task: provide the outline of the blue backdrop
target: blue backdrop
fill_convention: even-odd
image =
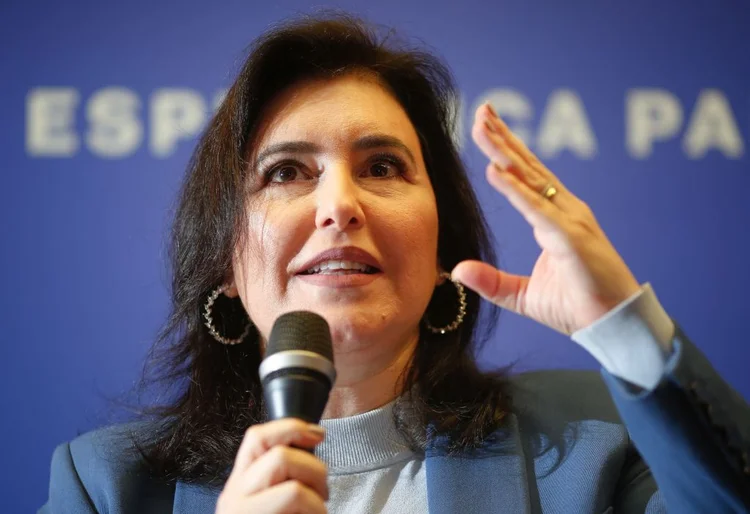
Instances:
[[[0,473],[2,512],[31,512],[45,501],[50,457],[54,446],[106,421],[112,410],[105,398],[127,390],[140,373],[142,360],[167,312],[164,241],[177,189],[197,134],[243,59],[245,46],[272,22],[312,7],[304,1],[262,2],[71,2],[4,2],[0,7],[0,131],[3,183],[0,189],[3,371],[0,375],[0,438],[6,462]],[[623,2],[528,0],[523,2],[426,0],[417,2],[352,0],[335,4],[424,41],[449,62],[462,90],[463,125],[457,134],[498,241],[503,267],[514,272],[530,272],[539,250],[525,221],[482,180],[485,161],[470,141],[467,130],[474,107],[487,98],[562,180],[592,207],[604,229],[641,282],[650,281],[667,311],[677,319],[725,378],[750,399],[750,350],[747,344],[750,196],[747,147],[750,130],[750,9],[742,2]],[[504,314],[497,332],[481,357],[489,365],[521,358],[522,368],[596,368],[594,360],[567,338],[511,314]]]

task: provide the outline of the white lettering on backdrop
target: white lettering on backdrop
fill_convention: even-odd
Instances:
[[[131,155],[137,150],[143,139],[143,128],[138,115],[141,105],[140,100],[136,94],[128,89],[116,87],[111,87],[100,90],[93,94],[86,105],[86,117],[88,128],[85,138],[86,144],[90,151],[94,154],[104,158],[121,158]]]
[[[205,125],[210,115],[223,101],[226,91],[220,89],[208,103],[199,92],[189,88],[165,88],[154,91],[148,99],[148,108],[144,109],[140,97],[132,90],[122,87],[101,88],[82,101],[78,89],[63,87],[39,87],[29,91],[26,101],[26,152],[31,157],[68,158],[86,150],[97,157],[112,159],[129,157],[142,147],[145,133],[149,153],[156,158],[166,158],[174,154],[180,145],[191,145]],[[720,89],[706,89],[699,92],[696,102],[688,111],[676,95],[665,89],[649,88],[632,88],[625,94],[624,105],[625,150],[633,159],[647,159],[663,144],[679,139],[681,152],[689,159],[701,159],[713,150],[728,159],[739,159],[745,154],[744,142],[729,101]],[[551,91],[538,116],[533,103],[523,92],[508,88],[486,90],[474,103],[474,107],[488,100],[517,134],[542,158],[553,158],[566,151],[578,159],[592,160],[598,153],[598,140],[583,100],[577,91],[562,88]],[[458,99],[458,121],[454,137],[463,148],[466,141],[465,127],[470,126],[473,109],[466,110]],[[77,118],[82,108],[84,128],[78,127]]]

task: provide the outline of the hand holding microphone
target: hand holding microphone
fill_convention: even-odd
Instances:
[[[312,454],[313,448],[323,440],[324,432],[317,424],[325,407],[335,376],[332,347],[329,327],[323,318],[310,312],[293,312],[282,315],[276,320],[269,339],[266,354],[259,371],[270,421],[249,427],[246,432],[236,457],[233,469],[217,502],[216,514],[277,513],[326,513],[325,502],[328,498],[326,465]]]

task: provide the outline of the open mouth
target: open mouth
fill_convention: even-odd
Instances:
[[[361,274],[374,274],[380,272],[380,270],[372,266],[361,263],[346,261],[328,261],[314,266],[300,273],[302,275],[338,275]]]

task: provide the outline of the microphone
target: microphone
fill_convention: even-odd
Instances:
[[[292,417],[311,423],[318,423],[328,400],[329,394],[336,376],[333,360],[333,353],[330,329],[325,319],[314,313],[306,311],[295,311],[281,315],[274,323],[267,346],[265,357],[261,363],[259,370],[267,412],[270,420]]]

